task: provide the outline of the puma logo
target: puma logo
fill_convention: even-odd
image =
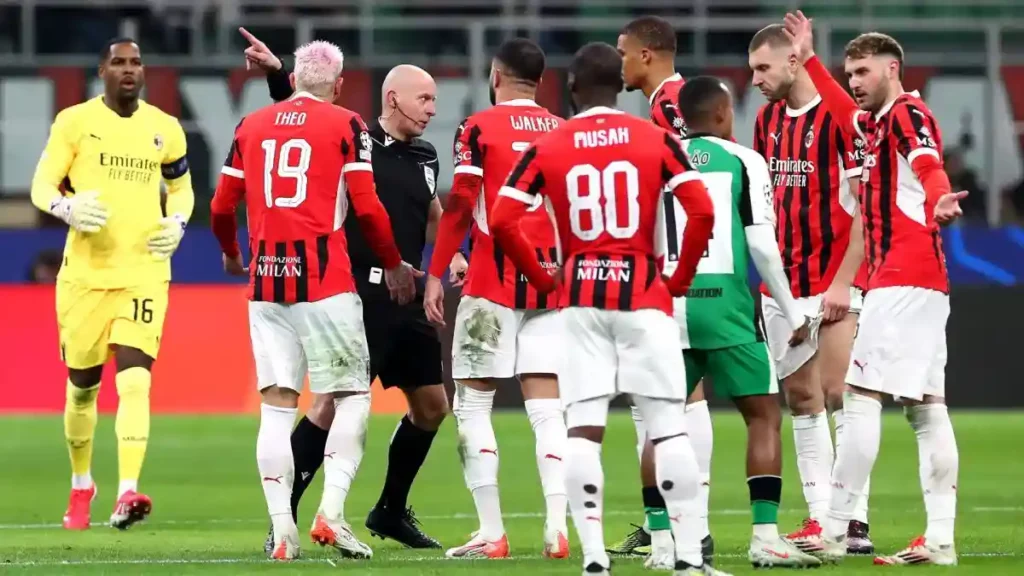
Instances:
[[[479,452],[481,454],[493,454],[491,455],[497,456],[497,449],[480,449]]]
[[[332,459],[336,453],[337,452],[332,452],[328,453],[325,453],[324,456],[325,459],[329,458]]]
[[[769,135],[776,144],[777,145],[778,145],[781,134],[779,133],[770,133]]]
[[[865,370],[866,364],[865,362],[862,362],[856,359],[852,361],[855,367],[856,367],[862,372]]]
[[[274,482],[280,484],[281,484],[281,480],[284,476],[278,476],[276,477],[264,477],[261,479],[265,482]]]
[[[547,454],[543,457],[546,459],[550,459],[555,460],[561,462],[562,458],[558,456],[551,454]]]

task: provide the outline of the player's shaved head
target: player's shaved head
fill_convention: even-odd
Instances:
[[[753,73],[751,81],[753,86],[759,89],[768,100],[776,101],[788,98],[802,66],[797,60],[792,45],[785,32],[785,27],[780,24],[772,24],[756,32],[748,47],[748,64]]]
[[[585,45],[577,51],[568,69],[569,87],[575,105],[581,110],[597,106],[615,107],[618,93],[623,90],[622,69],[622,59],[615,47],[603,42],[593,42]]]
[[[691,133],[708,133],[726,140],[732,136],[732,97],[730,91],[721,79],[711,76],[699,76],[687,80],[680,90],[678,98],[680,112],[685,120]]]
[[[294,84],[297,91],[304,91],[326,100],[333,101],[337,95],[340,85],[340,80],[343,69],[343,53],[337,45],[326,41],[317,40],[300,46],[295,52]]]
[[[382,121],[389,122],[389,133],[392,137],[405,140],[422,135],[431,119],[435,114],[436,84],[432,76],[422,68],[412,65],[404,64],[392,68],[386,76],[382,85]]]

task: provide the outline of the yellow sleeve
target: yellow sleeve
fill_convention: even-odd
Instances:
[[[190,218],[194,207],[194,195],[187,157],[187,144],[185,134],[178,120],[171,117],[171,126],[166,149],[167,151],[161,168],[163,177],[167,185],[167,196],[166,209],[169,216],[179,216],[186,221]]]
[[[63,197],[58,187],[67,176],[76,154],[76,138],[74,132],[73,120],[70,109],[66,109],[57,115],[52,125],[47,143],[36,168],[31,187],[31,199],[33,204],[42,211],[50,213],[52,209],[52,205]]]

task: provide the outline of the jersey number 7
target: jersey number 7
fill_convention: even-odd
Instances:
[[[312,148],[305,139],[291,139],[284,142],[278,150],[276,141],[272,139],[261,141],[261,146],[264,151],[264,194],[267,207],[296,208],[305,201],[307,194],[307,174],[310,164]],[[273,184],[275,179],[295,179],[295,191],[294,196],[273,198]],[[297,162],[291,163],[292,156],[297,156]],[[292,153],[297,150],[297,154]]]
[[[566,174],[566,189],[570,206],[570,225],[572,233],[583,241],[594,241],[604,232],[617,239],[631,238],[639,229],[640,210],[639,201],[639,176],[637,168],[627,160],[613,161],[602,170],[590,164],[581,164],[573,166]],[[627,211],[625,224],[620,226],[617,203],[618,185],[624,184]],[[602,195],[605,200],[603,209],[600,200]]]

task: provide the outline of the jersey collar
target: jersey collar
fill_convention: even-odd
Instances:
[[[540,106],[533,100],[523,98],[521,99],[517,99],[501,102],[495,105],[502,106],[516,106],[531,107],[535,107]]]
[[[294,100],[300,98],[308,98],[321,102],[325,101],[320,98],[308,92],[304,91],[297,91],[289,97],[289,100]]]
[[[575,115],[573,118],[582,118],[599,115],[610,114],[623,114],[623,111],[604,106],[597,106]]]
[[[876,121],[889,112],[894,105],[897,100],[904,95],[909,95],[920,99],[919,91],[916,90],[911,92],[903,92],[900,94],[890,102],[881,108],[875,115],[875,119]]]
[[[657,95],[661,90],[665,84],[669,82],[682,80],[682,76],[678,72],[663,80],[651,94],[649,98],[649,104],[652,106]]]
[[[821,103],[822,99],[819,93],[812,100],[800,108],[798,109],[794,109],[786,105],[786,115],[789,117],[797,117],[802,116]]]

